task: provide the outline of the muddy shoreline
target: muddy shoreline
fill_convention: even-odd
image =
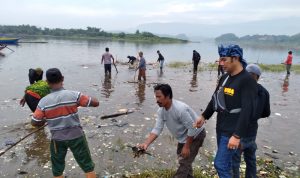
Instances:
[[[96,97],[100,100],[100,108],[80,108],[79,115],[89,143],[97,174],[101,176],[113,175],[118,177],[129,172],[136,173],[149,169],[176,168],[176,142],[165,127],[162,134],[154,144],[150,146],[149,151],[156,157],[146,156],[134,159],[130,149],[125,145],[134,145],[143,141],[145,137],[151,130],[155,122],[156,111],[158,107],[155,103],[153,88],[154,83],[168,83],[173,87],[174,98],[186,102],[199,114],[204,110],[210,98],[216,84],[216,71],[199,71],[197,75],[193,75],[189,66],[181,69],[165,68],[164,72],[160,73],[158,67],[148,66],[146,83],[133,83],[134,71],[125,66],[119,65],[117,75],[114,70],[111,79],[105,78],[97,65],[83,63],[71,70],[62,67],[62,71],[65,76],[65,88],[80,91]],[[300,84],[299,75],[291,74],[287,87],[284,80],[284,73],[273,73],[265,72],[260,82],[269,90],[271,97],[271,115],[268,119],[260,119],[257,140],[258,147],[257,156],[264,158],[273,159],[280,168],[295,175],[300,175],[299,169],[300,163],[299,155],[300,147],[298,141],[300,137],[297,125],[300,123],[299,114],[300,92],[297,88]],[[4,177],[52,177],[51,166],[49,158],[49,131],[46,129],[31,136],[0,157],[0,174]],[[0,137],[1,149],[6,149],[5,141],[15,141],[33,130],[30,124],[30,111],[27,106],[23,108],[17,105],[22,92],[22,87],[13,88],[1,97],[0,109],[1,115],[1,126]],[[216,146],[215,133],[215,115],[206,123],[207,136],[203,147],[194,164],[195,167],[206,166],[211,160]],[[84,176],[70,152],[67,155],[65,172],[68,177]],[[101,120],[100,116],[114,113],[123,108],[132,109],[134,113],[110,119]],[[114,124],[125,124],[121,128]],[[4,90],[4,85],[0,84],[1,90]],[[25,88],[27,80],[22,82]],[[81,70],[77,73],[73,71]],[[17,91],[21,94],[16,95]]]

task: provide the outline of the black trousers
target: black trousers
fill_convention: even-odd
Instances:
[[[199,60],[195,60],[193,61],[194,69],[193,67],[194,72],[197,72],[198,64],[199,64]]]
[[[37,98],[30,95],[31,94],[26,93],[25,96],[25,101],[33,113],[35,111],[38,104],[40,100],[40,99]]]

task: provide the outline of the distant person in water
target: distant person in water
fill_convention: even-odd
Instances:
[[[199,53],[195,50],[193,50],[193,55],[192,59],[193,63],[193,69],[194,73],[197,72],[199,62],[201,59],[201,57]]]
[[[112,54],[110,53],[109,52],[109,48],[107,48],[109,47],[105,48],[105,52],[106,51],[102,56],[101,64],[103,64],[104,61],[104,68],[105,74],[106,76],[108,72],[109,76],[111,75],[111,66],[112,62],[114,65],[114,58]]]
[[[128,60],[129,59],[128,63],[131,63],[129,64],[133,65],[137,58],[133,56],[127,56]]]
[[[290,71],[292,64],[293,54],[292,56],[292,51],[290,51],[289,50],[288,55],[284,63],[286,66],[287,75],[290,75]]]
[[[157,51],[158,57],[157,63],[158,61],[160,65],[160,70],[164,69],[163,68],[164,60],[164,58],[160,51],[159,50]]]
[[[224,68],[223,70],[224,62],[223,60],[218,60],[216,61],[218,64],[218,77],[219,79],[221,75],[222,76],[224,73]]]
[[[145,82],[146,80],[146,61],[143,55],[143,52],[141,51],[138,53],[139,57],[139,64],[137,70],[139,70],[138,77],[139,82],[140,81],[142,77],[144,80]]]

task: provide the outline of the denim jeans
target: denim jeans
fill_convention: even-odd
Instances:
[[[242,138],[241,141],[241,150],[237,151],[233,156],[232,162],[233,176],[235,178],[239,178],[240,176],[239,170],[240,166],[241,159],[241,155],[244,151],[244,159],[246,163],[246,171],[245,178],[256,178],[256,157],[255,153],[257,148],[256,142],[255,144],[256,137],[255,136],[253,137]]]
[[[219,177],[222,178],[232,178],[232,158],[233,154],[237,151],[237,149],[233,150],[232,149],[228,149],[227,147],[230,137],[224,136],[220,134],[217,134],[217,143],[218,147],[216,156],[214,160],[214,166],[216,169]]]
[[[164,60],[160,60],[159,64],[160,62],[160,69],[162,69],[163,68]]]

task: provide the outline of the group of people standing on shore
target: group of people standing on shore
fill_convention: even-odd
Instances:
[[[159,107],[157,114],[157,119],[154,127],[144,142],[138,145],[138,149],[147,150],[150,144],[156,140],[162,131],[165,125],[178,142],[177,151],[179,166],[174,176],[176,178],[184,178],[193,177],[193,170],[192,165],[206,136],[205,122],[210,119],[213,114],[217,111],[217,122],[216,126],[217,140],[217,150],[214,162],[214,165],[220,178],[240,177],[240,170],[241,155],[243,152],[246,165],[246,178],[256,178],[256,156],[255,154],[257,147],[255,142],[258,128],[258,119],[270,116],[270,99],[268,91],[261,85],[257,83],[261,75],[261,71],[258,65],[252,64],[248,65],[243,56],[243,49],[237,45],[233,45],[225,46],[221,45],[218,49],[220,58],[218,62],[222,67],[219,72],[223,74],[220,78],[216,88],[205,110],[200,116],[187,104],[181,101],[173,99],[172,87],[168,84],[157,84],[154,88],[155,99]],[[81,126],[77,108],[80,106],[85,107],[95,107],[99,106],[99,102],[96,98],[88,96],[79,92],[67,90],[63,88],[64,77],[59,69],[55,68],[51,68],[46,71],[46,79],[47,85],[43,85],[45,94],[39,94],[40,90],[31,91],[29,87],[25,92],[24,99],[21,100],[20,104],[24,104],[29,95],[36,98],[35,105],[30,107],[34,113],[32,119],[32,125],[41,126],[47,123],[51,133],[51,141],[50,148],[53,177],[62,178],[65,165],[65,157],[68,149],[71,150],[78,164],[86,174],[86,178],[96,178],[94,166],[84,132]],[[110,75],[111,71],[111,59],[114,65],[114,58],[109,52],[109,48],[106,48],[106,52],[102,56],[101,63],[104,63],[104,73]],[[146,80],[146,62],[142,52],[138,52],[139,62],[138,68],[139,72],[139,80],[143,79]],[[40,69],[35,69],[29,76],[32,86],[42,80],[43,71]],[[194,72],[196,72],[198,64],[201,58],[200,54],[194,50],[193,53]],[[161,71],[163,69],[164,59],[160,51],[157,51]],[[286,64],[291,65],[290,57]]]

